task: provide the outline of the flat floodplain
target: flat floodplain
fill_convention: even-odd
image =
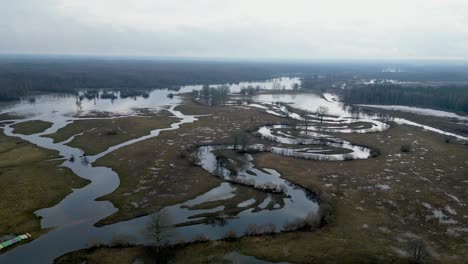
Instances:
[[[116,115],[94,113],[78,116],[64,115],[62,120],[52,120],[45,126],[32,118],[12,125],[13,131],[25,135],[25,139],[35,140],[35,133],[46,132],[47,144],[58,145],[63,153],[76,153],[48,163],[56,166],[62,163],[73,168],[110,168],[118,177],[116,188],[96,198],[96,202],[110,201],[114,210],[83,230],[94,230],[103,237],[87,238],[87,245],[99,246],[64,255],[58,262],[119,263],[151,259],[148,247],[131,245],[149,243],[143,238],[144,224],[152,214],[160,210],[168,210],[174,213],[176,231],[181,229],[172,242],[175,246],[165,249],[174,263],[227,261],[234,256],[245,260],[253,258],[275,262],[335,262],[345,258],[351,262],[363,260],[386,262],[406,261],[407,244],[415,238],[423,239],[442,263],[467,258],[463,243],[466,231],[466,172],[468,150],[462,141],[413,126],[399,124],[386,117],[378,117],[378,112],[349,116],[350,111],[337,107],[330,110],[336,112],[321,116],[311,110],[322,103],[327,105],[334,104],[318,96],[308,94],[304,97],[313,99],[314,105],[259,101],[253,104],[244,98],[235,96],[225,105],[210,106],[185,94],[178,94],[174,102],[168,105],[166,99],[154,109],[143,108]],[[311,204],[319,205],[319,211],[303,208],[302,216],[312,211],[318,219],[311,222],[294,222],[297,213],[290,204],[304,202],[291,200],[292,190],[304,190]],[[245,223],[243,219],[259,220],[254,216],[272,213],[285,218],[291,213],[289,225],[278,221],[267,230],[265,226]],[[445,121],[440,128],[454,133],[461,132],[463,125]],[[405,118],[433,126],[439,122],[407,114]],[[273,182],[285,182],[287,187],[265,182],[269,176]],[[4,136],[6,144],[13,144],[15,138]],[[232,223],[243,228],[234,231],[228,228]],[[20,183],[11,182],[10,187],[14,190]],[[93,182],[101,175],[90,175]],[[181,236],[182,230],[188,231],[189,236]],[[47,173],[45,183],[54,175]],[[76,243],[75,249],[87,248]],[[172,129],[173,124],[180,122],[179,127]],[[210,161],[220,168],[210,167]],[[34,209],[45,208],[42,203]],[[199,233],[210,229],[219,231]],[[36,151],[47,151],[35,146]],[[47,160],[43,155],[36,160]],[[386,115],[393,113],[385,110]]]

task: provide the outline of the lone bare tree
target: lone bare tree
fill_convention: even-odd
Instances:
[[[308,131],[310,126],[311,126],[312,121],[309,115],[305,115],[304,118],[306,133],[306,135]]]
[[[169,243],[169,239],[171,236],[171,227],[169,222],[169,218],[167,212],[161,209],[160,211],[152,214],[148,223],[146,227],[146,234],[150,239],[154,247],[157,256],[159,256],[161,249]]]
[[[150,216],[150,221],[147,223],[145,233],[148,237],[152,243],[153,255],[155,263],[168,263],[171,257],[171,251],[164,248],[169,244],[169,240],[172,235],[172,229],[167,212],[163,209],[155,213]]]
[[[421,263],[428,263],[431,257],[431,254],[424,241],[420,239],[414,239],[409,242],[408,247],[408,251],[410,255],[410,259],[411,263],[416,263],[420,264]]]
[[[300,84],[298,83],[294,83],[292,86],[292,90],[295,92],[297,92],[300,88]]]
[[[234,150],[237,150],[239,146],[239,144],[240,132],[235,132],[231,134],[231,139],[233,146]]]
[[[323,106],[319,106],[316,111],[317,114],[320,118],[320,123],[323,123],[323,117],[328,113],[329,109],[327,107]]]

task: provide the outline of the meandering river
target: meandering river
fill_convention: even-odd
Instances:
[[[41,217],[41,225],[43,229],[52,228],[49,232],[32,241],[0,255],[0,263],[49,263],[59,256],[72,251],[88,247],[92,241],[109,242],[117,235],[125,235],[132,243],[145,244],[149,242],[147,237],[143,234],[146,225],[150,220],[150,216],[145,216],[102,227],[94,227],[96,222],[116,212],[117,208],[107,201],[98,201],[94,199],[113,192],[119,185],[119,175],[109,167],[93,166],[96,160],[116,150],[143,140],[156,137],[163,131],[178,129],[181,125],[197,121],[197,116],[187,115],[174,109],[182,102],[177,96],[171,99],[168,90],[155,90],[146,98],[131,98],[115,100],[91,100],[77,101],[76,97],[46,95],[38,97],[34,103],[25,101],[0,108],[2,113],[14,113],[26,117],[3,124],[3,131],[6,135],[20,138],[40,147],[57,151],[64,160],[62,166],[69,168],[78,176],[91,181],[86,187],[75,190],[59,203],[49,208],[44,208],[34,212]],[[241,203],[237,207],[247,207],[235,217],[227,219],[222,225],[212,225],[201,223],[180,226],[174,229],[172,241],[189,240],[200,233],[211,239],[220,239],[227,230],[233,230],[239,236],[251,225],[264,226],[275,226],[275,232],[280,231],[294,220],[312,216],[318,216],[320,205],[314,194],[282,178],[280,173],[274,170],[256,168],[251,155],[247,153],[239,155],[242,159],[242,166],[234,173],[217,160],[215,150],[233,150],[233,146],[225,146],[203,146],[198,149],[200,157],[200,166],[215,176],[226,180],[221,185],[191,200],[163,208],[174,224],[182,224],[189,221],[203,220],[201,214],[221,212],[225,209],[222,205],[210,209],[194,210],[191,207],[225,196],[232,197],[240,184],[269,193],[256,211],[247,206],[253,202],[249,199]],[[377,117],[372,117],[365,115],[349,116],[349,111],[338,102],[332,100],[328,101],[315,95],[309,95],[285,98],[264,94],[253,99],[257,102],[249,106],[260,108],[271,114],[282,116],[301,122],[312,120],[307,126],[301,124],[293,128],[289,125],[274,125],[260,127],[255,133],[260,137],[273,143],[268,145],[260,144],[249,145],[250,150],[271,152],[298,158],[336,160],[369,158],[371,153],[370,149],[347,142],[336,136],[328,136],[327,132],[340,133],[372,133],[387,129],[388,125]],[[121,143],[93,156],[83,157],[83,151],[66,145],[71,139],[56,143],[47,136],[88,114],[95,111],[127,116],[137,114],[136,108],[166,109],[179,119],[168,127],[151,131],[148,135]],[[16,134],[11,125],[31,120],[40,120],[52,123],[50,128],[40,133],[29,135]],[[327,106],[333,116],[328,116],[321,121],[319,117],[313,114],[306,115],[292,112],[288,107],[273,104],[276,100],[291,103],[296,107],[314,111],[320,105]],[[274,204],[270,196],[277,192],[283,196],[283,204]],[[179,92],[185,92],[198,87],[188,85]],[[73,161],[67,159],[72,155],[81,159]],[[289,85],[295,81],[290,79],[283,79]],[[100,119],[117,117],[111,115]]]

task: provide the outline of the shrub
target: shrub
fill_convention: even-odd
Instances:
[[[232,229],[227,230],[223,235],[223,238],[227,240],[232,240],[237,238],[236,232]]]
[[[115,130],[110,130],[106,132],[107,137],[108,136],[117,135],[117,131]]]
[[[198,166],[201,161],[201,154],[196,147],[188,147],[180,152],[180,158],[187,159],[191,165],[196,166]]]
[[[376,148],[372,148],[371,151],[370,156],[371,158],[379,156],[381,153],[380,149]]]
[[[312,212],[310,212],[303,218],[299,218],[285,225],[284,230],[289,231],[302,230],[306,231],[310,231],[315,229],[320,226],[321,218],[316,214]]]
[[[253,236],[257,235],[261,233],[260,230],[260,228],[255,224],[249,224],[245,232],[243,233],[247,236]]]
[[[106,243],[101,240],[95,239],[91,240],[88,244],[88,245],[90,248],[97,247],[102,247],[109,246]]]
[[[263,229],[264,229],[264,233],[268,234],[272,234],[276,233],[276,225],[272,224],[274,223],[270,223],[266,225],[265,225]]]
[[[424,241],[420,239],[413,239],[415,240],[411,240],[408,244],[408,251],[411,263],[426,263],[430,261],[431,255],[430,251]]]
[[[192,240],[194,242],[205,242],[209,240],[209,238],[205,235],[202,234],[198,234],[194,236]]]
[[[188,154],[187,158],[189,161],[191,165],[196,166],[201,162],[201,156],[199,151],[193,151]]]
[[[124,235],[114,235],[111,241],[111,246],[116,247],[126,247],[131,245],[130,241],[129,243],[130,238],[128,236]]]
[[[186,240],[182,239],[177,239],[174,243],[175,248],[177,246],[184,245],[188,243]]]
[[[400,149],[401,152],[406,153],[410,153],[411,151],[411,147],[412,146],[408,145],[404,144],[406,145],[402,145]]]
[[[321,202],[319,211],[320,217],[320,226],[328,225],[332,223],[336,220],[336,217],[333,211],[333,209],[331,205],[329,203],[325,202]]]
[[[211,224],[213,226],[217,225],[222,226],[226,225],[227,223],[227,221],[225,217],[223,216],[216,216],[216,217],[208,219],[206,222],[206,224]]]
[[[343,154],[343,160],[346,161],[354,160],[354,158],[352,154]]]

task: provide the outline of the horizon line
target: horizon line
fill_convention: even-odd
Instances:
[[[468,64],[468,59],[464,58],[318,58],[283,58],[279,57],[275,58],[271,57],[221,57],[199,56],[169,56],[147,55],[135,55],[113,54],[90,54],[54,53],[0,53],[0,58],[53,58],[57,59],[61,58],[80,59],[92,59],[115,60],[126,60],[169,61],[189,61],[212,62],[245,62],[294,63],[301,63],[305,64],[312,63],[336,63],[341,62],[380,63],[415,63],[419,62],[430,63],[443,63]]]

